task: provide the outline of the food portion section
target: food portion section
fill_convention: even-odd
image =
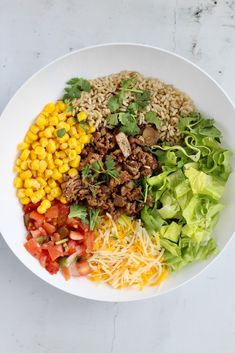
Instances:
[[[230,162],[231,152],[221,146],[221,133],[215,126],[213,119],[207,119],[197,112],[190,98],[172,86],[155,79],[146,78],[136,72],[122,72],[113,75],[88,81],[82,78],[73,78],[67,82],[63,98],[57,102],[47,104],[28,131],[23,142],[18,146],[19,154],[14,169],[17,174],[14,180],[18,198],[23,206],[25,226],[27,230],[26,250],[37,259],[48,272],[55,274],[60,270],[67,281],[72,276],[87,276],[90,280],[103,283],[117,289],[130,287],[137,289],[161,284],[171,271],[176,271],[191,263],[208,258],[219,251],[212,233],[223,206],[221,200],[227,180],[231,171]]]

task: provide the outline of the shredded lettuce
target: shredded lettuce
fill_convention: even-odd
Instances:
[[[160,245],[165,248],[164,257],[170,270],[177,270],[188,264],[198,260],[205,259],[217,253],[218,249],[212,233],[220,212],[224,207],[220,201],[223,194],[225,185],[231,172],[230,160],[232,152],[223,148],[220,142],[221,133],[214,125],[213,119],[204,119],[200,113],[193,113],[188,116],[180,118],[179,127],[183,137],[182,144],[173,146],[167,145],[153,146],[147,150],[156,155],[163,171],[158,175],[146,178],[148,190],[154,201],[153,209],[145,206],[141,214],[142,221],[150,234],[157,232],[160,237]]]

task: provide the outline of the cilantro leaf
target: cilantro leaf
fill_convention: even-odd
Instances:
[[[120,131],[124,132],[126,135],[133,136],[139,133],[140,132],[140,128],[139,128],[135,117],[132,115],[128,113],[119,113],[120,117],[119,119],[122,125],[122,126],[120,129]]]
[[[132,103],[128,105],[130,106],[127,107],[127,111],[132,114],[136,114],[138,110],[138,104],[135,102]]]
[[[75,108],[71,105],[67,105],[69,106],[65,109],[64,113],[72,112],[74,109]]]
[[[90,82],[89,81],[82,78],[71,78],[67,83],[67,85],[69,86],[64,89],[66,93],[64,94],[63,99],[63,100],[67,102],[75,98],[80,98],[81,96],[81,91],[90,92],[91,88]]]
[[[159,118],[157,117],[156,112],[152,111],[150,111],[146,113],[146,118],[147,122],[151,123],[149,124],[154,124],[158,130],[161,126],[161,122]]]
[[[107,118],[107,124],[111,126],[117,126],[119,122],[118,119],[118,113],[113,113],[115,114],[110,114]]]
[[[84,179],[88,179],[92,177],[91,168],[88,164],[82,169],[81,175],[82,173],[82,178]]]
[[[87,210],[85,206],[77,204],[74,204],[70,206],[70,212],[68,216],[70,218],[77,217],[81,219],[81,220],[84,224],[88,224],[87,214]]]
[[[110,176],[114,178],[117,178],[119,176],[119,172],[115,169],[115,163],[111,155],[107,155],[105,161],[106,173]]]
[[[141,93],[137,92],[136,95],[136,102],[138,106],[138,110],[142,111],[146,108],[150,101],[151,94],[150,91],[146,90]]]
[[[137,83],[137,79],[136,77],[132,77],[127,79],[123,81],[122,80],[121,87],[127,90],[129,90],[133,88],[136,84]]]
[[[108,107],[112,113],[116,112],[120,107],[119,99],[118,96],[113,96],[109,98],[108,103],[107,102]]]
[[[66,131],[65,128],[60,128],[62,129],[57,130],[56,135],[57,133],[57,137],[61,138],[65,135]]]
[[[94,229],[97,224],[99,220],[99,214],[100,210],[98,209],[94,209],[90,208],[89,211],[89,226],[91,230],[95,230]]]

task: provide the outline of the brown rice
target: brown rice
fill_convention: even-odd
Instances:
[[[196,110],[192,101],[185,93],[184,93],[174,87],[174,86],[166,84],[156,79],[143,77],[142,75],[136,72],[123,71],[119,73],[91,80],[90,81],[92,88],[90,92],[82,92],[81,98],[73,100],[73,105],[76,109],[74,113],[80,111],[84,111],[87,113],[89,122],[97,128],[101,125],[106,125],[106,119],[110,112],[107,106],[108,99],[113,95],[119,91],[121,82],[125,79],[135,76],[137,80],[136,88],[151,91],[151,99],[150,103],[146,109],[146,111],[152,110],[156,112],[162,123],[160,130],[160,137],[162,141],[177,142],[180,138],[180,133],[177,127],[179,117]],[[127,95],[123,103],[123,109],[131,102],[134,100],[134,94],[130,92]],[[138,118],[140,123],[145,123],[145,117],[144,113],[140,113]]]

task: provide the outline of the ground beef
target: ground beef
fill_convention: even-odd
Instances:
[[[158,165],[155,157],[144,149],[145,145],[143,136],[128,137],[131,148],[131,154],[125,158],[117,142],[115,137],[118,131],[111,131],[105,128],[102,129],[94,133],[90,144],[83,149],[81,156],[81,162],[79,168],[79,172],[78,176],[71,178],[65,177],[65,187],[63,192],[65,197],[70,203],[75,202],[81,202],[87,206],[100,209],[102,213],[109,212],[115,218],[123,213],[132,216],[138,215],[144,205],[142,191],[137,181],[146,176],[152,175],[153,171],[157,169]],[[119,176],[115,178],[110,177],[103,181],[99,176],[94,180],[87,180],[82,177],[82,171],[84,167],[98,161],[104,163],[107,155],[111,155],[115,164],[115,169],[119,172]],[[146,201],[150,206],[153,202],[149,196]]]

